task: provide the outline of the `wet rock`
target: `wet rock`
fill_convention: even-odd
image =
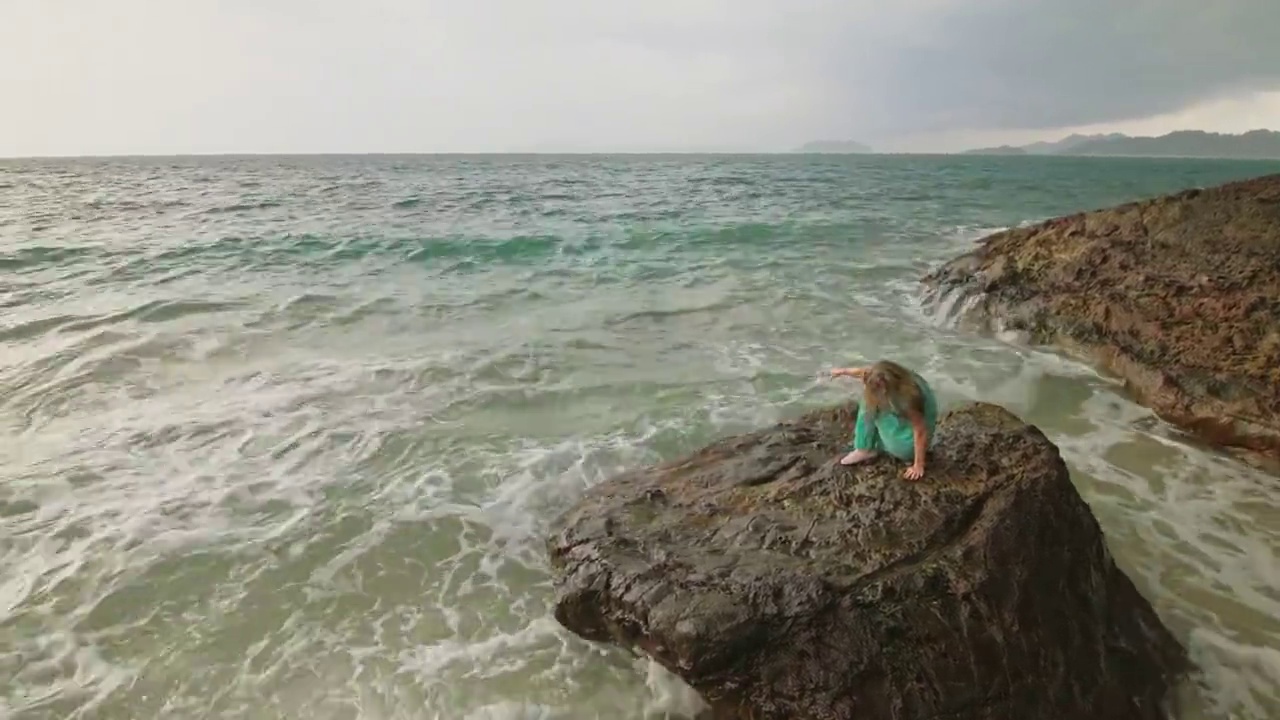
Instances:
[[[1041,432],[998,406],[974,403],[942,416],[924,481],[904,481],[902,462],[885,458],[851,469],[835,462],[853,422],[851,406],[827,409],[750,434],[723,439],[683,459],[622,474],[593,488],[553,524],[548,541],[557,590],[556,618],[583,638],[627,647],[655,659],[703,695],[717,718],[787,719],[930,720],[1157,720],[1172,681],[1185,668],[1184,652],[1128,578],[1113,564],[1096,520],[1073,486],[1057,449]]]
[[[983,240],[976,249],[924,277],[933,299],[961,311],[959,319],[1014,332],[1027,341],[1055,346],[1121,377],[1135,398],[1169,422],[1208,443],[1230,449],[1263,466],[1280,467],[1280,174],[1199,190],[1193,190],[998,233]]]

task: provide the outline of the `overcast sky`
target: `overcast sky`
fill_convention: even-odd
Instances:
[[[1076,129],[1158,134],[1185,126],[1233,133],[1257,127],[1280,129],[1280,0],[540,0],[0,0],[0,155],[250,152],[339,152],[785,150],[812,139],[855,139],[885,150],[933,151],[1057,137]]]

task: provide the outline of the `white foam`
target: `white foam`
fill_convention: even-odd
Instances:
[[[550,720],[564,716],[548,706],[544,705],[511,701],[504,701],[483,706],[470,711],[462,716],[463,720]],[[439,720],[451,720],[454,716],[437,712],[433,717]]]
[[[646,705],[646,714],[657,713],[682,717],[694,718],[707,709],[707,705],[699,695],[682,680],[668,671],[659,663],[648,659],[640,661],[645,667],[645,685],[649,693]]]
[[[1275,644],[1266,645],[1248,644],[1234,641],[1222,634],[1203,628],[1191,630],[1189,646],[1192,661],[1203,675],[1202,695],[1212,716],[1224,718],[1246,718],[1262,720],[1275,717],[1273,699],[1280,694],[1280,651]]]
[[[988,236],[1011,229],[1009,226],[957,226],[944,237],[955,241],[957,245],[970,245]],[[1019,223],[1018,227],[1022,227],[1028,223]]]

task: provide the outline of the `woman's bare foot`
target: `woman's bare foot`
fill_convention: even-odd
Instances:
[[[871,450],[865,450],[859,449],[851,452],[840,459],[840,465],[852,465],[864,462],[874,458],[879,454]]]

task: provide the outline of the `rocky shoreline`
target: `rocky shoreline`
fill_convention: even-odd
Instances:
[[[1019,334],[1028,342],[1055,347],[1121,377],[1134,398],[1165,420],[1206,443],[1233,452],[1254,465],[1280,469],[1280,175],[1271,175],[1201,190],[1191,190],[1005,231],[982,239],[977,248],[923,277],[928,300],[960,309],[958,320]]]

